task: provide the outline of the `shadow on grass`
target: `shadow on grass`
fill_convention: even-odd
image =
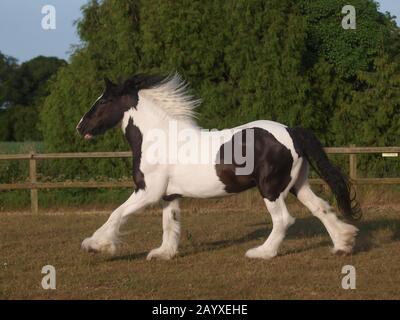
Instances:
[[[367,252],[380,245],[378,241],[373,237],[375,233],[381,230],[389,230],[392,234],[390,238],[390,242],[400,241],[400,218],[398,219],[385,219],[365,221],[361,221],[356,224],[360,231],[357,237],[354,253]],[[208,242],[197,242],[185,247],[185,252],[181,252],[179,256],[183,257],[192,255],[207,251],[214,251],[242,244],[256,240],[260,240],[260,244],[265,241],[271,230],[271,225],[265,222],[248,225],[251,227],[258,227],[258,228],[243,236],[236,238],[227,239]],[[327,232],[321,222],[317,219],[313,217],[307,217],[305,218],[297,219],[295,224],[289,229],[287,234],[286,239],[296,239],[320,237],[324,237],[324,239],[300,249],[299,248],[286,250],[283,255],[298,253],[332,245],[331,241]],[[109,258],[107,261],[117,261],[121,260],[132,261],[146,258],[147,252],[135,253]]]
[[[130,253],[125,255],[113,256],[105,260],[108,262],[119,261],[130,261],[141,260],[145,259],[148,253],[146,252],[141,252],[139,253]]]
[[[218,250],[242,244],[256,240],[260,241],[260,245],[266,240],[271,230],[272,226],[270,223],[264,222],[247,225],[250,227],[258,227],[258,228],[245,235],[235,239],[227,239],[201,243],[194,245],[196,247],[189,251],[181,255],[184,256],[195,254],[206,251],[211,251]],[[295,224],[289,229],[287,234],[286,239],[297,239],[307,237],[309,238],[328,234],[324,229],[323,225],[317,220],[311,217],[309,218],[297,219]],[[330,241],[327,239],[308,246],[302,249],[288,250],[283,255],[302,252],[329,245]]]
[[[361,221],[355,224],[360,230],[356,240],[356,244],[354,249],[354,253],[365,252],[379,246],[379,242],[375,240],[373,235],[380,230],[389,230],[392,234],[390,238],[390,242],[400,241],[400,219],[380,219],[382,220]],[[320,221],[313,217],[297,219],[295,224],[289,229],[287,234],[286,239],[293,239],[310,238],[322,236],[326,238],[316,243],[303,248],[304,249],[287,250],[284,255],[303,252],[325,246],[333,245],[326,230]],[[260,240],[260,244],[266,240],[271,230],[271,226],[265,222],[249,225],[254,227],[259,226],[263,226],[252,231],[248,234],[237,238],[222,240],[207,242],[195,245],[197,247],[193,250],[182,255],[183,256],[194,254],[205,251],[210,251],[222,249],[236,245],[238,245],[256,240]]]

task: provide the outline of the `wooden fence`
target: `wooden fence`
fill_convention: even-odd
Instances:
[[[31,204],[31,209],[32,213],[38,213],[38,189],[45,189],[76,188],[110,188],[133,187],[133,181],[119,181],[101,182],[91,181],[53,182],[37,182],[37,160],[62,159],[93,158],[128,158],[132,156],[130,152],[101,152],[79,153],[59,153],[39,154],[32,152],[28,154],[0,154],[0,160],[29,160],[29,182],[23,183],[0,184],[0,191],[5,190],[21,190],[26,189],[30,190]],[[357,178],[357,154],[382,154],[382,156],[398,156],[400,152],[400,147],[336,147],[324,148],[328,154],[349,154],[349,173],[350,177],[356,185],[375,184],[400,184],[400,178]],[[314,184],[325,184],[321,179],[311,179],[310,182]]]

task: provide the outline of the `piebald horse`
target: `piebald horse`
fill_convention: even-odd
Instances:
[[[346,218],[356,219],[361,216],[360,206],[351,195],[349,179],[330,162],[319,141],[311,131],[299,127],[291,128],[276,122],[265,120],[254,121],[232,129],[207,131],[196,124],[195,109],[200,103],[188,94],[188,87],[178,74],[166,77],[138,74],[118,85],[105,78],[105,90],[77,125],[77,131],[86,139],[90,139],[120,124],[133,153],[133,179],[136,187],[132,195],[110,215],[109,219],[91,236],[82,242],[82,249],[91,252],[105,252],[114,253],[119,243],[119,230],[128,217],[153,203],[162,202],[162,213],[163,236],[161,246],[150,251],[147,258],[170,259],[177,254],[181,228],[179,201],[181,197],[208,198],[238,193],[253,187],[257,187],[272,218],[273,228],[266,241],[261,245],[246,252],[246,257],[266,259],[276,256],[287,230],[295,221],[285,205],[285,199],[290,191],[324,224],[332,240],[334,253],[347,254],[352,252],[358,228],[337,218],[331,206],[312,191],[308,181],[308,173],[310,164],[329,186],[335,196],[339,209]],[[189,146],[190,151],[206,154],[205,161],[182,161]],[[212,147],[199,148],[210,140],[214,141]],[[168,138],[157,142],[155,138],[163,135]],[[174,134],[178,139],[170,139]],[[182,140],[182,135],[190,138]]]

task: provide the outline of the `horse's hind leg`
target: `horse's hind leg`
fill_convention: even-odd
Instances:
[[[176,199],[169,202],[163,203],[163,238],[161,246],[158,248],[151,250],[147,257],[148,260],[155,258],[158,259],[167,260],[173,257],[177,253],[180,236],[180,214],[179,201],[180,200]]]
[[[300,202],[301,202],[311,211],[313,215],[320,219],[326,228],[334,244],[333,253],[350,253],[354,247],[355,239],[358,229],[352,225],[346,223],[338,219],[331,207],[328,203],[316,195],[314,193],[311,189],[307,179],[308,171],[308,163],[304,161],[299,177],[294,186],[293,190]]]
[[[269,212],[270,212],[273,224],[273,228],[269,236],[265,242],[261,246],[251,249],[246,252],[246,256],[250,258],[257,258],[268,259],[273,257],[277,255],[280,246],[285,236],[287,229],[293,224],[295,220],[288,211],[284,201],[284,192],[275,201],[271,201],[265,198],[264,200]]]

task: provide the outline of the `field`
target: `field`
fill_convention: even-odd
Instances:
[[[46,149],[43,142],[8,142],[0,141],[0,154],[11,154],[24,153],[28,153],[33,150],[37,152],[42,152]]]
[[[48,211],[40,216],[33,216],[28,213],[1,213],[0,218],[0,299],[7,299],[400,299],[400,207],[398,203],[391,205],[379,203],[364,208],[364,218],[358,225],[360,233],[355,254],[346,257],[333,255],[328,251],[331,245],[329,237],[323,226],[302,207],[292,200],[288,208],[297,219],[296,223],[289,231],[279,256],[269,261],[251,260],[244,257],[246,250],[262,243],[271,229],[270,219],[260,202],[254,202],[250,209],[242,209],[240,197],[224,200],[204,200],[184,203],[182,212],[183,230],[179,256],[170,261],[145,261],[147,252],[161,243],[161,214],[159,208],[151,208],[131,218],[124,228],[124,243],[115,256],[87,254],[80,250],[80,242],[97,228],[107,219],[109,212],[61,212]],[[54,265],[57,273],[57,290],[43,290],[41,286],[41,268],[47,264]],[[344,290],[341,286],[343,265],[352,264],[356,269],[356,290]]]

